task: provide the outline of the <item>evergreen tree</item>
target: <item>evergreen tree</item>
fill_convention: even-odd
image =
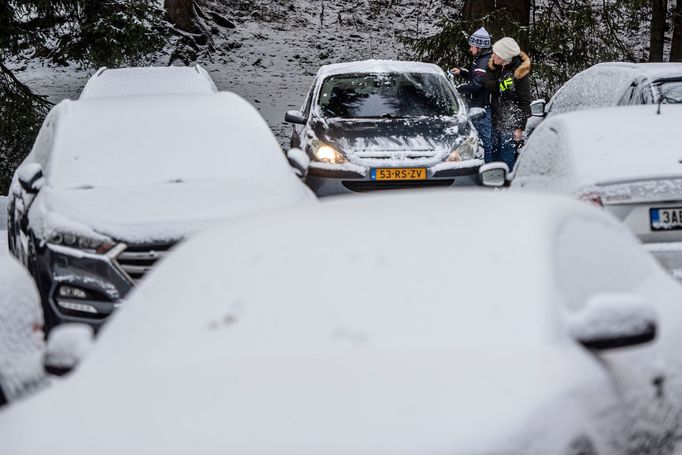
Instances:
[[[84,65],[105,66],[117,66],[123,63],[135,63],[151,52],[160,49],[166,41],[165,28],[162,21],[164,12],[154,0],[0,0],[0,120],[0,193],[5,194],[15,168],[29,151],[41,122],[50,105],[44,98],[34,93],[16,79],[6,64],[7,60],[19,54],[45,58],[53,63],[62,64],[73,62]]]

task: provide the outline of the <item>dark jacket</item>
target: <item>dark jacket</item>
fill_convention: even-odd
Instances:
[[[525,129],[526,122],[530,115],[531,92],[529,74],[531,70],[531,60],[523,51],[519,56],[514,58],[511,63],[503,67],[494,65],[493,60],[489,60],[489,70],[485,82],[485,86],[492,96],[493,118],[493,124],[498,131],[507,131],[517,129]]]
[[[468,69],[462,67],[460,75],[467,82],[457,87],[458,91],[468,99],[470,103],[470,107],[485,107],[490,106],[490,92],[485,88],[484,84],[488,70],[488,65],[492,55],[492,50],[487,50],[476,55],[472,64]]]

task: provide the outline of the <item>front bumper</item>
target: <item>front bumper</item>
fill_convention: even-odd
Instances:
[[[48,328],[62,323],[73,322],[86,323],[98,329],[121,303],[121,301],[134,285],[133,280],[117,265],[116,258],[125,248],[126,244],[120,244],[106,254],[95,254],[62,245],[46,244],[36,250],[34,267],[35,277],[45,312]],[[63,297],[59,295],[59,290],[62,285],[81,290],[87,293],[88,298]]]
[[[370,176],[372,168],[348,163],[338,165],[315,162],[311,162],[304,182],[319,196],[388,189],[396,189],[426,187],[436,187],[469,186],[480,185],[478,174],[479,167],[484,164],[482,160],[469,160],[464,162],[451,163],[447,162],[427,167],[427,180],[406,180],[380,181],[372,180]],[[392,165],[384,168],[394,167],[405,168],[422,166]]]

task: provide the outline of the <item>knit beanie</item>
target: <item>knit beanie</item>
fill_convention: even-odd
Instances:
[[[505,37],[496,42],[493,46],[493,52],[505,61],[509,62],[515,57],[519,55],[521,51],[519,46],[515,40],[509,37]]]
[[[480,48],[487,49],[491,47],[491,39],[490,35],[484,27],[481,27],[469,37],[469,41],[468,42],[470,46],[474,46]]]

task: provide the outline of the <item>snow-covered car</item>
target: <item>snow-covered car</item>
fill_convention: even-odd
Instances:
[[[511,189],[546,191],[566,194],[602,207],[627,225],[662,261],[673,272],[682,266],[679,253],[682,240],[682,158],[679,129],[682,124],[682,105],[662,105],[658,114],[658,105],[646,105],[598,109],[565,114],[551,118],[541,124],[529,140],[520,156],[510,183]],[[489,184],[489,177],[481,176],[484,184]]]
[[[46,376],[43,361],[45,346],[43,328],[43,316],[38,292],[31,277],[18,261],[4,251],[0,251],[0,406],[13,402],[27,393],[38,388],[44,383]]]
[[[307,184],[319,195],[364,191],[378,189],[433,186],[473,185],[478,183],[477,171],[483,160],[477,132],[472,125],[464,103],[440,67],[427,63],[371,60],[322,66],[319,70],[301,110],[286,112],[285,121],[294,124],[290,147],[304,150],[310,160],[307,168],[301,170]],[[471,114],[484,115],[483,111]]]
[[[166,94],[210,94],[218,91],[214,82],[206,70],[199,65],[191,67],[180,67],[176,66],[162,67],[136,67],[111,69],[104,67],[99,69],[88,81],[82,91],[80,99],[96,98],[118,96]]]
[[[595,65],[577,74],[560,88],[547,104],[542,100],[536,100],[532,106],[533,115],[528,121],[526,130],[530,133],[545,119],[560,114],[588,109],[625,105],[669,103],[682,103],[682,63],[641,63],[607,62]]]
[[[31,152],[16,172],[10,190],[8,225],[11,251],[22,260],[35,278],[42,297],[47,327],[66,321],[85,322],[98,326],[117,307],[127,292],[175,244],[197,230],[240,214],[294,205],[315,200],[315,196],[293,173],[268,125],[250,104],[235,94],[223,92],[209,95],[169,95],[114,97],[62,102],[53,109],[46,119]]]
[[[438,190],[342,198],[326,204],[251,217],[200,234],[179,247],[135,292],[103,332],[88,358],[68,381],[0,415],[0,440],[6,453],[59,455],[228,454],[576,454],[665,453],[677,443],[682,414],[682,310],[682,288],[643,250],[627,228],[598,210],[567,198],[505,192]],[[34,428],[41,428],[41,438],[31,436]]]

